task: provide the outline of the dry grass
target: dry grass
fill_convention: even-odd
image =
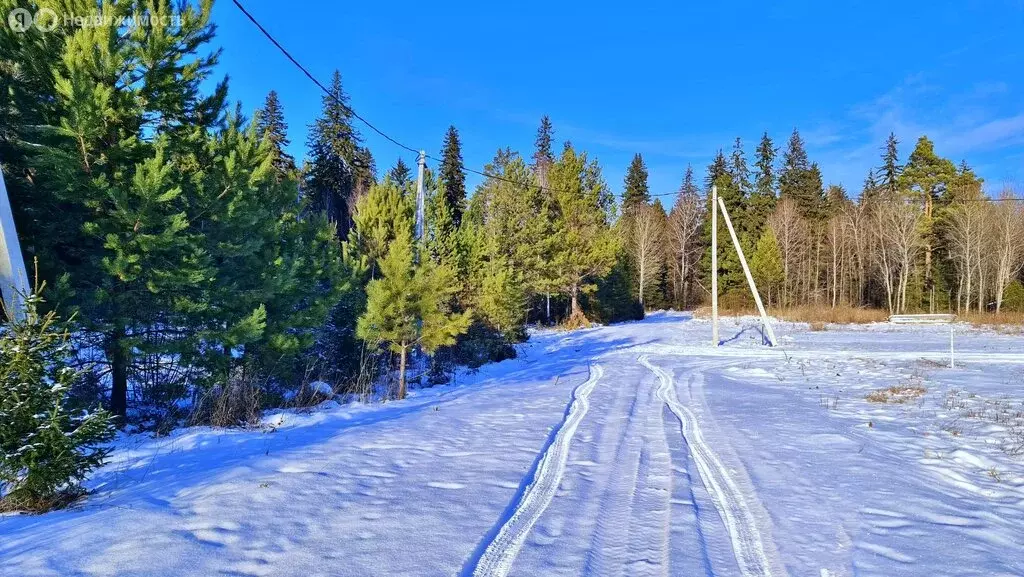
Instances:
[[[827,326],[825,322],[819,321],[813,321],[809,323],[809,327],[810,331],[816,332],[825,331]]]
[[[824,330],[824,324],[862,324],[878,322],[884,322],[889,318],[886,310],[843,306],[835,307],[806,305],[781,309],[768,309],[769,315],[785,321],[819,324],[820,328],[811,327],[811,330]],[[721,316],[735,316],[758,315],[756,309],[739,307],[734,309],[720,309]],[[710,318],[710,307],[705,306],[694,310],[694,316],[698,318]]]
[[[999,332],[1003,332],[1011,334],[1016,334],[1024,332],[1024,312],[1012,312],[1005,311],[998,313],[976,313],[978,312],[967,313],[959,316],[959,320],[968,322],[975,326],[992,328]]]
[[[887,388],[874,391],[870,393],[866,396],[866,401],[874,403],[882,403],[903,404],[918,399],[926,393],[926,388],[919,385],[894,385]]]
[[[591,323],[581,311],[577,311],[565,320],[559,327],[563,330],[572,331],[574,330],[591,327]]]
[[[812,323],[817,322],[839,324],[862,324],[887,321],[888,317],[887,310],[842,306],[833,308],[828,306],[814,306],[808,305],[779,310],[775,312],[776,316],[784,320],[795,322],[805,322]]]
[[[29,497],[16,497],[8,495],[0,500],[0,514],[13,513],[43,513],[55,510],[63,509],[73,504],[87,493],[80,488],[76,487],[59,492],[49,498]]]

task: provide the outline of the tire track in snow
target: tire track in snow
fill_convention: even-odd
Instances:
[[[638,479],[634,495],[633,514],[629,526],[629,556],[626,560],[626,567],[622,574],[632,577],[670,577],[670,559],[672,475],[671,455],[667,440],[664,413],[665,404],[661,402],[656,390],[652,390],[650,405],[645,416],[645,426],[640,455]]]
[[[565,471],[570,445],[580,422],[589,410],[589,397],[605,372],[600,365],[593,365],[590,377],[575,389],[564,420],[551,442],[545,449],[533,473],[531,482],[522,493],[511,514],[476,560],[462,574],[476,577],[504,577],[508,574],[517,555],[532,528],[555,496]]]
[[[629,412],[623,416],[626,420],[623,436],[617,443],[614,457],[608,464],[608,482],[602,494],[594,523],[595,527],[583,572],[587,575],[617,576],[624,575],[666,575],[667,564],[663,562],[667,555],[659,554],[658,549],[663,542],[668,546],[668,531],[663,531],[658,527],[656,502],[648,502],[656,484],[668,482],[668,470],[653,470],[648,439],[650,432],[650,418],[655,408],[664,405],[658,398],[652,381],[635,377],[636,387],[633,391],[633,402]],[[661,512],[668,513],[667,502]],[[665,491],[666,501],[669,493]]]
[[[658,395],[669,407],[681,423],[682,431],[704,484],[724,523],[731,540],[734,554],[742,575],[746,577],[773,577],[772,565],[767,556],[764,544],[755,520],[742,493],[727,469],[704,439],[695,415],[676,399],[673,376],[651,363],[645,354],[638,361],[656,374],[660,382]]]

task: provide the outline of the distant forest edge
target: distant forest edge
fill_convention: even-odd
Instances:
[[[209,3],[188,6],[165,28],[58,27],[53,32],[0,30],[0,153],[25,257],[46,281],[45,308],[70,324],[73,364],[84,371],[69,390],[70,402],[105,405],[126,424],[163,430],[185,423],[235,425],[256,422],[263,407],[316,403],[333,394],[405,396],[408,381],[444,383],[459,365],[473,366],[514,356],[529,324],[576,326],[642,318],[644,310],[698,307],[708,299],[711,230],[708,192],[714,184],[727,207],[768,307],[875,308],[892,313],[922,311],[981,312],[1024,309],[1024,207],[1018,190],[990,199],[970,166],[939,157],[924,135],[902,161],[895,135],[882,144],[880,166],[869,173],[858,195],[826,182],[796,129],[780,147],[765,132],[749,159],[739,138],[698,176],[688,166],[677,195],[663,203],[649,192],[645,162],[638,153],[628,168],[620,201],[604,179],[597,159],[570,143],[555,144],[555,128],[545,116],[528,155],[502,148],[485,170],[490,176],[467,195],[460,134],[453,125],[443,137],[439,164],[425,171],[426,229],[421,241],[415,235],[416,168],[402,161],[382,171],[360,135],[337,71],[306,143],[308,160],[300,165],[289,155],[286,116],[274,91],[250,120],[229,101],[226,78],[204,94],[218,61]],[[719,277],[724,307],[742,309],[751,301],[725,227],[719,227]],[[104,7],[130,18],[138,3],[113,3]],[[169,2],[155,2],[156,10],[173,11]]]

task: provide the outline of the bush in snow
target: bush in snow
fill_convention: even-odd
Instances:
[[[52,312],[42,315],[37,311],[41,300],[37,294],[27,297],[24,318],[8,324],[0,334],[0,509],[17,510],[43,510],[66,504],[82,493],[80,483],[88,472],[102,464],[109,451],[101,445],[111,440],[114,434],[109,413],[99,408],[93,411],[72,411],[67,404],[69,390],[82,373],[69,367],[70,349],[68,332]]]

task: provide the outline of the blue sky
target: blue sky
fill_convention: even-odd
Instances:
[[[498,148],[509,146],[529,157],[540,115],[551,115],[558,142],[568,139],[600,160],[611,189],[621,191],[624,172],[634,152],[642,153],[649,167],[652,193],[676,191],[688,163],[701,175],[718,148],[730,148],[735,137],[742,137],[749,157],[765,129],[781,146],[796,126],[807,141],[810,158],[821,165],[826,182],[841,183],[856,193],[890,130],[898,135],[904,160],[918,136],[928,134],[940,154],[974,165],[993,191],[1008,183],[1024,186],[1024,0],[976,1],[731,2],[587,3],[521,1],[448,3],[242,0],[246,6],[294,55],[325,83],[337,67],[355,110],[398,140],[438,156],[446,126],[454,124],[462,135],[465,164],[480,170]],[[307,126],[319,112],[322,94],[243,17],[229,0],[218,0],[213,14],[223,52],[220,71],[230,76],[230,95],[251,112],[271,89],[277,90],[284,104],[294,156],[304,156]],[[401,155],[412,165],[415,157],[361,127],[382,173]]]

